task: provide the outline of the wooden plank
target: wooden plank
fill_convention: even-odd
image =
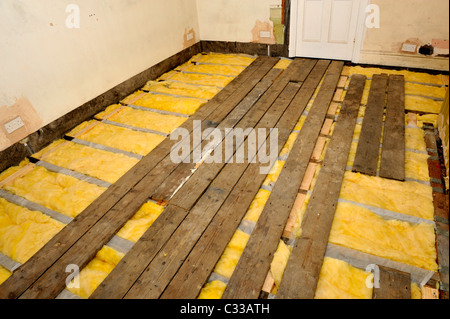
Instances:
[[[421,288],[422,299],[439,299],[439,290],[430,286],[429,286],[426,285]]]
[[[55,236],[39,251],[0,286],[0,298],[17,298],[60,257],[84,234],[114,206],[131,188],[137,184],[169,154],[171,147],[177,142],[166,139],[151,152],[107,190],[69,224]],[[217,109],[223,109],[225,105],[237,105],[253,87],[256,83],[250,79],[260,70],[268,60],[264,58],[258,58],[226,87],[207,103],[181,126],[192,131],[192,121],[210,118],[216,119]]]
[[[389,85],[387,99],[386,116],[384,128],[380,170],[379,175],[381,177],[393,179],[401,181],[405,181],[405,100],[404,77],[403,75],[389,75]]]
[[[373,299],[411,299],[411,278],[410,274],[406,273],[393,269],[382,266],[378,266],[379,268],[379,289],[374,285],[373,295]]]
[[[297,80],[304,80],[314,65],[314,60],[295,59],[281,76],[281,79],[277,80],[272,86],[272,82],[275,77],[270,78],[270,73],[260,84],[262,85],[258,89],[252,92],[254,96],[248,95],[237,108],[242,106],[247,110],[251,107],[266,90],[269,89],[267,93],[262,96],[257,106],[250,111],[251,112],[258,113],[265,112],[268,106],[273,102],[294,75]],[[152,196],[152,199],[156,201],[168,201],[179,187],[180,184],[188,178],[194,168],[196,168],[196,163],[185,163],[180,165],[174,173],[166,179]],[[234,127],[229,123],[223,122],[217,127],[222,129]],[[303,67],[297,72],[293,72],[293,70],[297,70],[299,65]],[[253,125],[242,125],[243,128],[252,127]],[[209,142],[204,140],[202,148]],[[243,113],[237,115],[238,119],[242,117]],[[188,210],[188,206],[181,206]]]
[[[333,61],[330,66],[320,89],[311,109],[308,114],[308,118],[301,130],[297,138],[281,173],[262,212],[254,230],[228,284],[222,297],[226,299],[245,298],[258,298],[272,259],[277,247],[290,212],[297,195],[299,187],[305,172],[323,123],[338,82],[343,65],[341,61]]]
[[[266,175],[259,173],[259,165],[253,162],[247,169],[227,199],[189,255],[182,266],[165,291],[161,298],[196,298],[201,289],[206,282],[212,270],[219,259],[258,191]],[[302,113],[320,81],[328,65],[327,61],[319,61],[276,126],[279,130],[279,142],[278,146],[280,151]]]
[[[366,77],[361,75],[353,75],[345,98],[318,177],[302,222],[302,236],[296,240],[279,289],[276,298],[295,299],[313,299],[327,245],[329,234],[338,200],[354,129],[363,92]]]
[[[233,181],[237,181],[248,163],[246,164],[228,164],[208,189],[174,235],[172,240],[166,245],[173,245],[170,256],[159,253],[149,267],[153,267],[157,269],[163,268],[165,272],[159,271],[146,271],[148,277],[160,275],[165,277],[159,277],[157,281],[159,285],[150,287],[142,283],[156,280],[140,278],[139,282],[146,287],[142,288],[134,288],[136,292],[130,291],[129,296],[145,296],[155,299],[164,287],[164,282],[168,282],[173,275],[169,269],[178,269],[178,262],[185,257],[178,257],[190,251],[189,240],[194,244],[234,185]],[[139,241],[125,258],[131,261],[120,263],[93,294],[91,298],[118,298],[123,297],[133,283],[158,252],[153,246],[150,251],[144,243],[141,247]],[[224,164],[204,164],[194,174],[170,202],[172,205],[183,206],[184,197],[191,197],[190,201],[195,202]],[[260,122],[265,123],[270,118],[275,122],[283,113],[285,106],[265,102],[265,108],[273,107],[267,112],[249,113],[244,117],[255,120],[256,115],[261,118]],[[123,280],[122,273],[126,270],[121,268],[130,262],[134,263],[134,259],[142,260],[136,266],[126,272],[132,271],[136,277],[131,280]],[[293,95],[298,90],[299,84],[287,85],[280,97],[286,92]],[[249,124],[253,123],[243,119],[238,125]],[[149,237],[144,233],[144,240]],[[169,258],[174,264],[170,265]],[[182,239],[182,243],[177,242]]]
[[[168,154],[165,159],[152,170],[134,187],[78,241],[60,258],[23,294],[21,298],[54,298],[65,286],[65,281],[60,274],[64,273],[65,267],[69,264],[76,264],[82,269],[95,255],[120,229],[138,210],[148,199],[165,177],[169,173],[179,165],[174,163]],[[251,78],[253,83],[265,76],[276,63],[278,59],[268,59],[254,75],[255,79]],[[220,112],[220,114],[226,115],[230,113],[236,105],[222,105],[223,110],[228,109],[228,112]],[[212,118],[212,121],[222,121],[224,118]]]
[[[374,176],[376,176],[378,164],[380,142],[386,94],[386,89],[388,81],[388,76],[385,74],[374,74],[373,77],[364,118],[363,121],[357,149],[352,171]]]

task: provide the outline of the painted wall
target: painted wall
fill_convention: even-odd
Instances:
[[[448,58],[438,57],[437,54],[448,54],[449,26],[449,1],[443,0],[371,0],[370,3],[378,5],[380,9],[380,28],[365,29],[360,55],[356,57],[355,62],[399,66],[444,70],[448,70],[449,65]],[[430,44],[434,46],[434,53],[431,57],[417,53],[419,46]],[[401,52],[402,46],[405,42],[417,45],[416,53]]]
[[[275,44],[275,38],[273,32],[273,23],[270,19],[270,7],[281,6],[282,0],[197,0],[198,14],[201,40],[208,40],[246,42],[253,42]],[[270,38],[260,38],[260,31],[266,31],[271,32]]]
[[[41,0],[37,1],[19,0],[0,0],[0,151],[86,102],[105,92],[109,89],[191,45],[199,41],[199,29],[197,13],[196,0],[145,1],[141,0]],[[80,15],[80,28],[67,28],[66,21],[75,22],[71,18],[74,11],[65,12],[68,4],[78,4]],[[2,124],[21,115],[25,126],[11,134],[7,134]],[[190,41],[186,35],[192,31],[194,36]]]

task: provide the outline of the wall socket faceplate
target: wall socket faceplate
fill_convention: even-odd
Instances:
[[[269,31],[260,31],[260,37],[263,38],[270,38],[271,36],[271,32]]]
[[[409,43],[404,43],[402,46],[401,50],[404,52],[408,52],[415,53],[416,51],[417,45]]]
[[[193,39],[194,37],[194,36],[193,32],[191,32],[186,35],[186,40],[189,41]]]
[[[19,116],[8,122],[3,124],[8,134],[10,134],[22,127],[24,126],[24,122],[22,120],[20,116]]]

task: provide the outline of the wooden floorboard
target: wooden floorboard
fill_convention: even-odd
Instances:
[[[315,292],[327,245],[335,210],[337,205],[342,182],[344,176],[348,154],[350,150],[352,138],[365,83],[366,77],[361,75],[353,75],[345,98],[318,177],[306,210],[301,226],[302,232],[300,237],[296,240],[291,254],[276,297],[280,299],[314,299]]]
[[[382,266],[378,266],[379,270],[379,287],[376,285],[374,285],[373,295],[373,299],[411,299],[411,275],[408,273],[400,272],[400,271]]]
[[[176,233],[168,244],[172,244],[174,248],[169,258],[163,254],[164,269],[170,265],[165,259],[170,259],[177,263],[176,250],[182,255],[188,247],[189,238],[193,237],[193,244],[207,225],[214,214],[233,187],[242,172],[235,168],[240,164],[228,164],[232,169],[224,172],[220,172],[225,163],[214,163],[210,164],[202,164],[199,168],[181,188],[168,204],[187,208],[186,213],[195,202],[195,207],[191,210]],[[251,111],[247,113],[239,123],[238,127],[251,125],[252,128],[258,123],[258,119],[264,120],[271,112],[267,110],[272,104],[274,98],[271,90],[256,103]],[[122,297],[126,291],[117,289],[117,281],[122,281],[121,276],[122,271],[119,264],[94,293],[92,298],[101,298]],[[158,282],[157,286],[152,287],[146,286],[149,291],[141,292],[137,295],[153,298],[157,297],[164,285],[173,275],[169,272],[168,279],[160,278],[151,282]],[[149,255],[148,250],[144,245],[140,248],[139,243],[135,247],[136,251],[146,250],[134,257],[145,261],[144,265],[149,264],[155,255],[156,251]],[[282,78],[273,83],[274,90],[280,89],[277,84],[281,81],[286,85]],[[146,271],[147,276],[155,276],[161,272],[155,271]],[[158,259],[161,255],[161,252],[150,266],[158,267]],[[119,285],[129,288],[134,282],[129,280],[124,284]],[[143,238],[147,240],[152,233],[150,228],[149,233],[144,234]],[[141,271],[132,270],[138,277],[143,270],[141,265]],[[180,238],[184,238],[180,248]],[[276,97],[281,92],[276,92]],[[215,180],[210,186],[211,180]],[[139,283],[144,282],[140,278]],[[177,269],[176,265],[171,267]],[[132,296],[132,290],[129,295]],[[218,173],[219,177],[215,178]],[[196,200],[201,196],[200,200]]]
[[[382,128],[386,94],[386,89],[388,81],[388,77],[385,73],[380,75],[376,74],[372,76],[372,83],[370,89],[367,105],[363,121],[352,171],[358,172],[376,177],[377,173]]]
[[[185,261],[161,297],[169,299],[180,298],[196,298],[204,284],[205,284],[214,267],[242,219],[264,180],[265,175],[259,173],[260,164],[255,163],[248,166],[241,178],[210,224]],[[288,138],[298,119],[306,106],[306,103],[299,104],[292,101],[283,115],[275,127],[279,130],[279,136],[278,153],[281,149]],[[317,87],[321,77],[326,69],[321,62],[311,73],[306,81],[309,83],[314,82]],[[296,96],[312,96],[314,90],[308,89],[303,91],[303,85]],[[289,94],[285,99],[282,94],[276,102],[283,104],[288,103],[294,97]],[[290,118],[290,123],[285,121]]]
[[[389,75],[389,85],[387,98],[386,115],[383,136],[381,159],[379,176],[385,178],[393,179],[401,181],[405,181],[405,95],[405,83],[403,75]]]
[[[116,183],[112,186],[83,212],[59,233],[25,264],[16,271],[0,288],[0,298],[17,298],[41,276],[42,280],[22,297],[35,298],[51,298],[64,288],[66,275],[65,268],[68,264],[74,263],[82,268],[95,254],[102,246],[102,241],[94,243],[91,241],[78,244],[80,237],[86,234],[97,236],[91,230],[94,225],[99,225],[98,221],[110,212],[112,216],[117,213],[123,221],[135,212],[131,212],[132,206],[137,206],[143,203],[146,199],[139,203],[135,200],[125,200],[133,205],[128,207],[129,214],[123,214],[119,211],[111,209],[128,195],[137,194],[142,190],[139,184],[146,180],[154,180],[150,177],[152,172],[156,175],[157,168],[167,157],[174,142],[167,138],[158,147],[145,157]],[[187,121],[182,125],[188,130],[192,130],[192,121],[196,119],[201,120],[209,120],[213,124],[221,118],[215,114],[221,115],[225,113],[226,105],[229,105],[229,111],[244,98],[248,93],[272,67],[272,61],[268,58],[259,58],[224,89],[206,104]],[[76,242],[82,252],[74,255],[66,253]],[[71,257],[58,263],[55,270],[55,263],[64,254]],[[103,224],[107,224],[111,218],[106,217]],[[110,234],[103,236],[106,243]],[[107,228],[105,232],[118,227]],[[50,275],[42,276],[45,271]],[[53,267],[52,271],[48,272],[49,267]]]
[[[343,66],[343,62],[333,61],[329,67],[323,83],[308,115],[308,119],[303,126],[280,175],[262,212],[240,259],[226,288],[222,298],[226,299],[253,298],[258,298],[265,280],[271,262],[297,194],[301,182],[318,137],[328,109],[333,97]]]

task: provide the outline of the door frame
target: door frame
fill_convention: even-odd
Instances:
[[[370,0],[358,0],[360,1],[358,14],[356,31],[354,44],[353,49],[351,62],[358,63],[360,60],[360,54],[366,31],[366,27],[365,23],[366,17],[366,7],[370,4]],[[297,56],[296,49],[297,43],[297,39],[298,23],[300,23],[298,15],[299,0],[291,0],[290,3],[289,34],[288,54],[291,58]]]

